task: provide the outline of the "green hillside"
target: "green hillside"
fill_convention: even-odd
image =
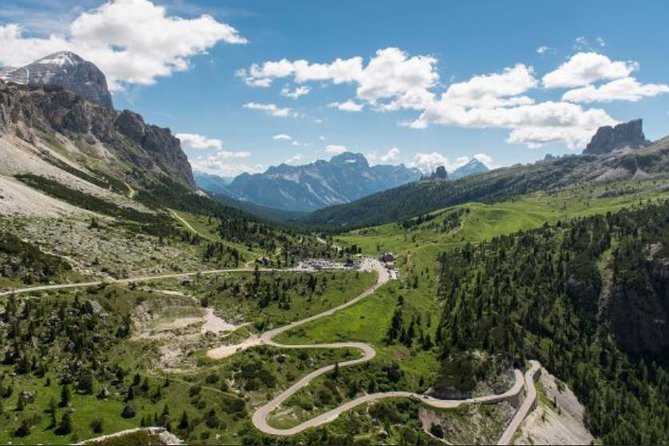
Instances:
[[[669,138],[664,138],[649,147],[606,157],[582,155],[566,156],[553,161],[540,162],[530,165],[518,165],[452,181],[421,181],[366,197],[354,202],[317,211],[300,220],[308,226],[326,228],[337,231],[398,221],[442,208],[470,202],[482,201],[488,203],[498,202],[513,197],[537,191],[555,191],[575,185],[593,185],[618,179],[631,179],[636,176],[642,178],[649,174],[666,175],[669,158]]]

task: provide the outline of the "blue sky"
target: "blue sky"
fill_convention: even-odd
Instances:
[[[4,0],[0,10],[0,64],[21,65],[50,50],[67,49],[77,51],[103,68],[113,85],[115,106],[139,111],[148,121],[182,134],[186,151],[195,168],[230,176],[245,170],[257,171],[281,162],[306,163],[346,149],[368,155],[373,162],[407,163],[427,170],[441,163],[453,168],[474,156],[495,167],[534,161],[548,154],[578,153],[596,126],[644,117],[646,136],[652,139],[669,134],[669,67],[666,61],[669,37],[664,31],[669,13],[669,1],[646,1],[643,6],[621,1],[473,1],[463,2],[355,1],[317,2],[156,0],[68,1]]]

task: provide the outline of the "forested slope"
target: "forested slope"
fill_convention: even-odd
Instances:
[[[444,310],[436,341],[442,346],[445,371],[455,361],[461,361],[461,352],[479,350],[502,355],[522,365],[526,359],[537,358],[549,370],[569,384],[586,407],[586,421],[591,432],[608,444],[658,444],[669,439],[669,330],[666,325],[669,306],[669,203],[560,223],[555,226],[496,238],[478,246],[469,245],[440,255],[441,276],[439,294]]]

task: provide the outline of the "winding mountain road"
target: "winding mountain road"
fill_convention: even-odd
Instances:
[[[464,404],[472,404],[493,403],[517,398],[528,385],[521,371],[514,370],[515,380],[513,386],[504,393],[459,400],[444,400],[431,397],[427,395],[403,391],[380,392],[361,396],[291,428],[276,428],[269,425],[267,419],[272,412],[301,389],[307,386],[315,379],[333,370],[336,365],[332,364],[311,372],[280,393],[267,403],[256,410],[251,418],[255,427],[264,433],[277,436],[293,436],[307,429],[319,426],[333,421],[343,413],[363,404],[387,398],[410,398],[415,399],[431,407],[442,409],[456,408]],[[253,336],[237,344],[225,345],[208,351],[207,355],[214,359],[224,358],[254,346],[267,345],[279,348],[292,349],[350,348],[360,350],[363,355],[359,358],[339,363],[340,368],[368,362],[375,357],[376,352],[371,345],[359,342],[346,342],[300,345],[290,344],[279,344],[272,339],[277,336],[304,324],[332,315],[339,311],[356,303],[374,293],[377,289],[391,280],[391,274],[382,263],[374,259],[364,259],[363,268],[377,270],[378,276],[376,284],[346,303],[324,312],[263,333],[258,336]],[[511,438],[533,405],[534,399],[527,405],[528,397],[505,430],[503,438]],[[530,387],[534,389],[533,381]],[[525,375],[530,376],[530,371]]]
[[[460,400],[443,400],[417,393],[401,391],[382,392],[364,395],[291,428],[280,429],[269,426],[267,419],[272,412],[301,389],[307,386],[316,378],[334,369],[334,364],[323,367],[310,373],[276,396],[270,401],[256,410],[252,417],[252,422],[257,429],[267,434],[279,436],[290,436],[333,421],[341,414],[363,404],[387,398],[412,398],[432,407],[442,409],[455,408],[465,404],[493,403],[516,398],[525,389],[526,397],[501,437],[498,444],[503,445],[509,444],[521,423],[533,408],[536,401],[536,390],[533,379],[540,367],[538,361],[531,361],[531,367],[524,375],[518,370],[514,370],[515,378],[514,385],[504,393]],[[375,358],[376,352],[371,345],[359,342],[346,342],[300,345],[280,344],[272,340],[277,336],[304,324],[329,316],[366,298],[392,279],[391,274],[382,263],[375,259],[364,259],[361,265],[362,270],[375,270],[378,274],[377,282],[372,286],[348,302],[316,315],[250,337],[237,344],[220,346],[207,352],[208,356],[214,359],[221,359],[255,346],[264,345],[287,349],[351,348],[361,350],[362,357],[340,363],[340,368],[363,363]],[[240,272],[253,272],[254,268],[233,268],[137,277],[133,278],[104,280],[78,283],[36,286],[0,292],[0,297],[39,291],[80,288],[105,284],[118,284],[205,275]],[[304,271],[297,269],[259,269],[260,271]]]
[[[391,279],[388,270],[378,260],[370,259],[364,259],[361,263],[360,270],[375,270],[378,274],[377,282],[359,295],[343,304],[318,314],[263,333],[259,336],[253,336],[237,344],[229,345],[224,345],[208,351],[206,355],[213,359],[221,359],[232,355],[236,353],[258,345],[269,345],[284,348],[321,348],[327,346],[334,348],[361,348],[363,345],[371,350],[372,355],[369,359],[376,354],[372,347],[366,344],[356,343],[342,343],[310,345],[287,345],[275,343],[272,339],[281,334],[299,326],[334,314],[339,311],[356,303],[372,294],[380,287],[386,283]]]

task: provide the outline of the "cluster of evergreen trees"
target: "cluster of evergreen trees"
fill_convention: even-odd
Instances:
[[[53,386],[51,377],[55,376],[61,388],[59,404],[53,400],[45,410],[51,420],[49,428],[59,435],[66,435],[72,432],[71,399],[72,392],[95,397],[96,391],[114,386],[120,391],[126,372],[101,352],[106,352],[130,334],[130,320],[128,316],[107,305],[101,305],[94,299],[82,299],[76,293],[74,299],[68,299],[61,296],[36,299],[19,299],[12,295],[8,297],[0,313],[0,371],[0,408],[13,395],[17,395],[16,412],[23,412],[25,406],[33,403],[35,394],[16,387],[12,375],[31,375],[36,379],[44,380],[44,386]],[[14,434],[18,436],[27,436],[38,419],[29,414],[21,418]],[[0,413],[0,421],[4,418]]]
[[[445,363],[461,358],[461,352],[480,350],[508,358],[521,367],[528,358],[536,358],[555,375],[569,383],[586,408],[586,421],[593,434],[609,444],[656,444],[669,438],[669,366],[664,355],[634,355],[624,349],[620,341],[621,333],[613,333],[605,309],[608,303],[600,300],[609,270],[618,276],[630,276],[626,286],[646,287],[644,260],[652,246],[669,246],[669,204],[663,204],[586,218],[494,239],[478,246],[468,245],[440,256],[441,275],[439,293],[444,309],[437,336]],[[667,255],[666,249],[654,255]]]
[[[35,246],[29,243],[23,241],[18,237],[7,232],[0,232],[0,277],[6,277],[10,279],[19,280],[26,284],[30,284],[36,282],[47,282],[52,279],[71,270],[72,269],[70,264],[58,257],[44,253]]]
[[[389,344],[399,342],[409,348],[417,341],[423,350],[430,350],[434,345],[430,334],[423,329],[423,325],[420,314],[413,314],[409,321],[405,321],[404,298],[400,295],[389,327],[386,333],[385,341]],[[431,320],[428,316],[426,319],[426,326],[429,331]]]
[[[463,216],[470,212],[469,208],[455,208],[443,213],[431,213],[425,214],[412,218],[403,220],[397,224],[404,230],[410,230],[430,221],[431,223],[425,226],[425,229],[435,231],[444,232],[448,232],[460,226]]]
[[[253,275],[237,277],[231,280],[224,279],[203,298],[209,306],[214,300],[228,297],[237,299],[241,297],[257,304],[260,310],[275,302],[280,309],[289,310],[293,296],[307,297],[309,302],[314,297],[324,293],[332,276],[325,274],[314,274],[310,273],[287,276],[279,274],[261,274],[256,264],[256,270]]]
[[[240,261],[245,260],[237,249],[216,241],[209,241],[205,239],[198,234],[190,231],[182,231],[181,236],[181,241],[193,245],[202,246],[202,260],[205,262],[211,262],[222,268],[231,267],[239,267]]]
[[[102,306],[90,300],[82,302],[76,293],[74,300],[51,298],[18,300],[14,295],[10,295],[0,315],[0,321],[3,327],[0,338],[0,351],[3,365],[11,365],[17,374],[32,373],[42,377],[52,365],[67,363],[67,369],[55,370],[61,376],[64,383],[77,382],[82,391],[90,388],[90,374],[102,375],[115,373],[115,371],[101,367],[99,351],[104,351],[130,333],[130,317],[105,312]]]

